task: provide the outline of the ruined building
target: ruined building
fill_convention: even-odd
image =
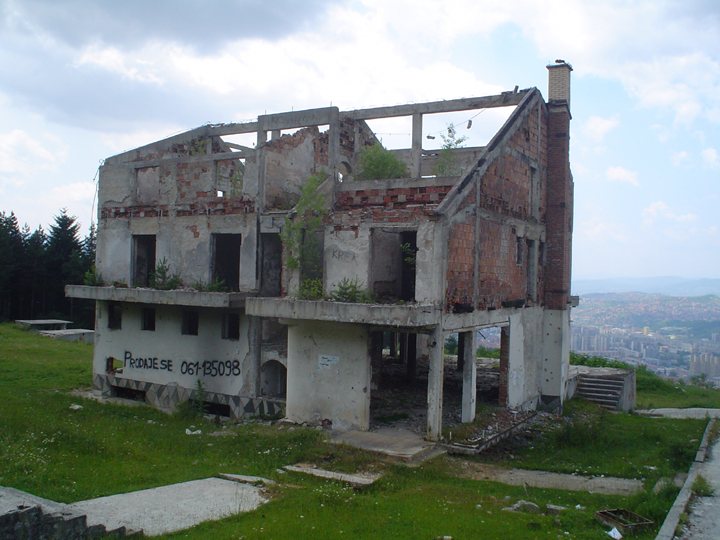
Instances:
[[[427,364],[427,436],[437,440],[442,428],[444,336],[458,333],[462,374],[462,421],[471,421],[475,414],[475,336],[479,329],[501,326],[500,403],[514,409],[555,408],[567,398],[568,384],[573,183],[569,165],[570,65],[560,61],[549,66],[549,100],[536,88],[474,98],[345,111],[332,107],[259,116],[255,122],[204,126],[107,159],[100,170],[96,269],[103,282],[93,286],[67,286],[68,296],[97,300],[93,388],[98,395],[134,396],[160,407],[171,407],[202,390],[203,399],[215,410],[233,416],[284,413],[291,421],[331,423],[335,429],[368,429],[371,398],[383,363],[383,340],[399,343],[409,377],[414,375],[419,357]],[[438,152],[422,150],[423,114],[512,107],[508,120],[484,147],[455,149],[450,177],[438,172]],[[378,141],[366,121],[401,116],[412,118],[412,147],[392,153],[407,165],[405,178],[368,181],[358,173],[358,156]],[[298,291],[309,284],[338,300],[360,293],[361,302],[297,299]],[[230,141],[237,134],[257,134],[255,146]]]

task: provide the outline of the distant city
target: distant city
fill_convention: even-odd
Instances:
[[[720,280],[674,281],[670,278],[660,278],[654,282],[645,279],[645,292],[603,293],[580,294],[580,305],[572,311],[571,350],[578,353],[615,359],[634,365],[642,365],[663,377],[689,381],[693,377],[703,376],[720,387],[720,298],[717,294]],[[674,290],[700,291],[703,295],[691,296],[671,296],[666,293]],[[667,292],[660,295],[652,290]],[[594,285],[586,283],[585,287]]]
[[[662,377],[690,382],[692,377],[702,377],[720,388],[720,280],[684,280],[680,278],[655,278],[646,280],[587,280],[573,284],[573,291],[579,291],[580,305],[572,310],[571,350],[577,353],[614,359],[633,365],[642,365]],[[498,348],[500,344],[500,329],[490,328],[478,334],[478,345],[488,348]],[[613,290],[644,290],[641,292],[606,292]],[[690,292],[699,294],[677,295],[672,292]],[[594,289],[602,292],[587,292]]]

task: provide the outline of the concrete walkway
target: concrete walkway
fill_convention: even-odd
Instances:
[[[215,478],[209,478],[146,490],[94,499],[67,505],[75,514],[86,514],[88,525],[103,524],[108,531],[125,525],[127,530],[136,531],[142,530],[146,536],[154,536],[186,529],[206,521],[216,520],[243,512],[253,511],[266,501],[261,488],[246,484]]]
[[[696,497],[690,505],[689,514],[689,522],[680,539],[685,540],[717,540],[720,536],[720,438],[709,447],[705,461],[697,469],[697,475],[702,476],[714,490],[714,495],[707,497]]]
[[[405,428],[391,427],[387,427],[372,431],[357,431],[353,430],[345,432],[331,434],[331,443],[344,443],[365,450],[382,453],[402,461],[419,461],[430,455],[437,444],[425,440],[419,435]]]
[[[684,409],[674,408],[657,408],[659,409],[637,410],[637,414],[648,416],[681,419],[693,419],[716,418],[720,418],[720,409],[696,408],[688,408]]]
[[[517,469],[508,469],[480,463],[463,462],[461,466],[461,476],[471,479],[503,483],[508,485],[555,489],[570,491],[582,491],[605,495],[612,495],[631,496],[643,490],[643,484],[641,480],[606,477],[596,477]]]

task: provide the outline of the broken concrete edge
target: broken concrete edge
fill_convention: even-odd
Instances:
[[[534,418],[537,414],[533,414],[516,425],[509,428],[495,435],[481,444],[474,446],[449,443],[443,443],[442,446],[451,454],[476,455],[499,443],[513,434],[521,427]]]
[[[245,484],[256,485],[261,484],[265,486],[273,486],[278,484],[275,481],[261,477],[257,476],[239,475],[227,473],[219,473],[219,477],[223,479],[236,482]]]
[[[318,477],[346,482],[358,486],[366,486],[372,484],[383,475],[379,474],[363,474],[365,475],[340,473],[335,472],[304,465],[288,465],[283,468],[288,471],[309,474]]]
[[[675,532],[679,523],[681,514],[685,512],[688,504],[692,495],[692,486],[706,457],[706,450],[709,443],[710,435],[716,419],[712,419],[708,424],[694,462],[690,468],[687,478],[674,503],[667,515],[657,535],[655,540],[672,540],[675,536]]]
[[[70,505],[46,499],[9,487],[0,486],[0,517],[7,517],[25,521],[24,527],[29,527],[37,532],[39,538],[42,533],[37,531],[38,526],[56,532],[64,530],[65,524],[77,523],[80,528],[68,533],[85,535],[89,538],[103,537],[124,538],[144,538],[143,530],[136,530],[121,526],[114,529],[108,529],[103,525],[88,525],[86,514],[79,512]],[[22,516],[26,516],[35,511],[34,521],[28,524]]]

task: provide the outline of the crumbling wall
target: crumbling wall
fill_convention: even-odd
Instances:
[[[516,125],[512,126],[513,132],[502,148],[488,164],[481,158],[482,173],[467,189],[462,202],[451,218],[448,235],[448,258],[446,300],[447,307],[454,310],[493,309],[504,307],[522,307],[528,302],[542,301],[544,285],[542,262],[546,208],[546,112],[543,105],[532,108]]]

